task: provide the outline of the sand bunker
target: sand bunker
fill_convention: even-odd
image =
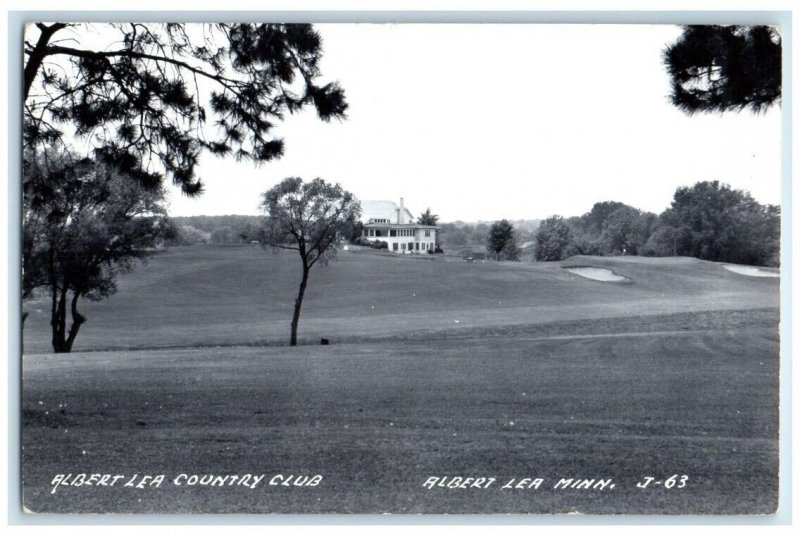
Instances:
[[[730,271],[743,275],[757,277],[779,277],[779,273],[765,270],[755,267],[743,266],[725,265],[724,267]]]
[[[586,278],[598,281],[609,282],[616,282],[629,281],[628,278],[615,274],[612,270],[603,268],[587,267],[569,267],[566,268],[569,272],[580,276]]]

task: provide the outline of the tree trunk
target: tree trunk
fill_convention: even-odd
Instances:
[[[79,292],[75,291],[72,298],[71,307],[72,325],[71,325],[69,334],[65,343],[65,352],[71,352],[74,341],[82,324],[85,322],[86,318],[77,311],[77,303],[80,296]]]
[[[66,288],[60,289],[53,289],[53,309],[51,321],[52,331],[52,340],[53,348],[55,353],[61,353],[65,351],[64,349],[66,325]]]
[[[297,334],[301,308],[304,295],[306,288],[310,270],[304,260],[303,274],[297,298],[295,302],[295,305],[293,317],[291,325],[291,333],[290,346],[297,346]]]
[[[79,331],[80,327],[87,319],[77,311],[77,303],[80,296],[80,292],[74,292],[71,301],[71,317],[72,321],[68,335],[66,329],[66,321],[67,313],[66,304],[68,291],[66,288],[60,291],[60,297],[58,289],[53,291],[53,306],[51,319],[52,333],[52,344],[55,353],[67,353],[71,352],[74,341]]]

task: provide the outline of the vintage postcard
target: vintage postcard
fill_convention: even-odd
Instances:
[[[691,514],[773,515],[779,503],[782,28],[762,25],[576,24],[370,24],[77,22],[33,19],[25,28],[22,118],[22,366],[21,429],[22,508],[28,513]]]

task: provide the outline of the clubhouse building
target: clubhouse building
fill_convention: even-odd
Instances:
[[[391,201],[361,201],[362,210],[363,238],[372,241],[382,241],[387,243],[389,251],[400,253],[427,253],[435,250],[437,226],[423,225],[416,223],[411,213],[404,205],[404,201],[401,197],[399,206]]]

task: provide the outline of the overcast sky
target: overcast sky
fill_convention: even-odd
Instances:
[[[187,199],[174,190],[169,197],[171,215],[257,214],[259,194],[287,176],[320,177],[343,185],[361,199],[404,200],[415,215],[429,207],[445,221],[543,218],[555,214],[570,216],[587,212],[596,201],[615,200],[658,213],[668,206],[676,187],[714,179],[748,191],[761,203],[781,203],[781,127],[779,106],[760,116],[747,112],[688,116],[668,103],[669,81],[661,60],[662,49],[680,35],[679,27],[651,25],[350,25],[316,25],[324,40],[323,79],[340,81],[350,105],[347,121],[321,123],[312,110],[288,117],[275,131],[287,141],[284,158],[260,167],[204,155],[199,173],[208,188],[200,199]]]

